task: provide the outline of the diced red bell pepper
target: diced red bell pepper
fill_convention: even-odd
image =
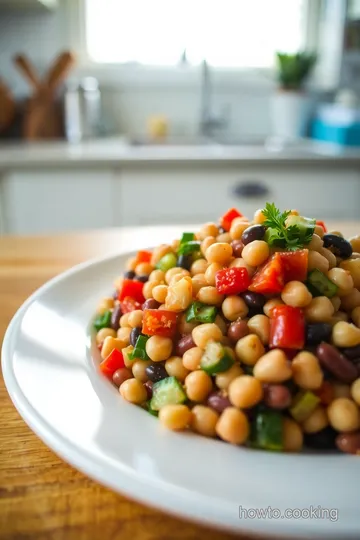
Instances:
[[[145,250],[141,250],[139,251],[138,252],[136,258],[137,263],[148,262],[150,262],[152,254],[150,251]]]
[[[165,337],[172,337],[176,333],[177,325],[177,314],[173,311],[153,309],[145,309],[143,317],[142,333],[149,336],[155,335]]]
[[[251,291],[263,294],[272,294],[282,292],[285,283],[284,278],[284,270],[281,254],[277,252],[262,266],[257,271],[254,275],[251,284],[248,288]]]
[[[302,250],[283,252],[280,253],[280,257],[283,264],[284,274],[284,278],[285,282],[296,280],[297,281],[305,281],[307,276],[308,266],[308,249],[302,249]]]
[[[247,269],[243,267],[234,267],[230,268],[226,268],[217,272],[215,276],[215,285],[217,290],[220,294],[224,294],[233,295],[238,294],[247,290],[251,282]]]
[[[144,284],[139,281],[135,281],[128,279],[124,279],[122,283],[121,289],[119,292],[118,298],[121,302],[124,298],[128,297],[132,297],[135,301],[140,303],[140,304],[144,303],[145,299],[143,295],[143,288]]]
[[[327,232],[327,228],[324,222],[325,221],[320,220],[316,220],[316,225],[318,225],[322,227],[325,233]]]
[[[328,405],[333,401],[334,397],[334,389],[332,385],[329,381],[324,381],[319,389],[313,391],[320,399],[322,404],[327,406]]]
[[[243,215],[235,208],[231,208],[224,214],[220,220],[220,224],[222,228],[226,231],[230,231],[232,221],[237,217],[243,217]]]
[[[298,349],[303,349],[305,342],[305,318],[303,312],[300,308],[285,305],[275,306],[271,313],[270,326],[270,339],[269,344],[271,348]]]
[[[123,314],[128,313],[132,311],[141,309],[142,305],[143,304],[138,302],[133,298],[129,296],[124,298],[124,300],[120,302],[120,306]]]
[[[102,361],[99,367],[101,371],[106,377],[111,378],[116,370],[126,367],[125,366],[124,360],[122,352],[117,349],[113,349],[109,355]]]

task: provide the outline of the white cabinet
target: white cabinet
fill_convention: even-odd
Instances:
[[[50,9],[50,10],[55,9],[58,5],[58,0],[0,0],[0,8],[4,7],[8,9],[10,8],[14,10],[21,9],[29,9],[33,10]]]
[[[27,172],[22,171],[10,173],[3,177],[2,194],[2,205],[4,216],[4,227],[6,233],[15,234],[42,234],[109,227],[113,226],[113,213],[115,207],[112,195],[112,183],[113,175],[112,171],[93,170],[44,170]]]
[[[199,223],[219,217],[230,207],[235,206],[245,215],[251,216],[257,208],[261,208],[268,201],[273,202],[281,209],[296,208],[305,215],[313,216],[319,219],[357,219],[360,201],[360,172],[355,169],[340,169],[327,166],[272,165],[249,167],[216,164],[196,166],[153,166],[146,168],[134,167],[122,170],[116,181],[115,190],[115,197],[120,207],[115,216],[116,225],[145,225],[175,223]]]

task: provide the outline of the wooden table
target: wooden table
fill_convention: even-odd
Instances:
[[[199,540],[231,540],[233,536],[187,523],[131,501],[100,486],[63,462],[34,435],[22,420],[10,401],[1,376],[0,383],[0,539],[5,540],[13,539],[56,540],[84,540],[99,538],[103,540]],[[53,276],[82,261],[124,249],[135,249],[156,244],[177,237],[183,228],[172,227],[165,230],[154,227],[90,232],[79,234],[36,238],[8,237],[0,238],[0,337],[1,341],[10,319],[24,300],[35,290]],[[360,231],[360,224],[331,224],[331,227],[350,235]]]

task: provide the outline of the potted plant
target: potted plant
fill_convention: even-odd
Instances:
[[[316,62],[316,55],[311,53],[303,52],[299,52],[295,54],[288,54],[276,52],[277,68],[277,77],[279,86],[277,92],[273,97],[272,110],[273,131],[274,135],[279,136],[285,139],[296,139],[305,135],[309,115],[310,101],[305,88],[305,84]]]

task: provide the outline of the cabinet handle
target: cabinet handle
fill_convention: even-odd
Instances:
[[[232,187],[231,191],[231,195],[236,197],[243,198],[247,198],[266,197],[271,193],[267,186],[257,181],[246,181],[236,185]]]

